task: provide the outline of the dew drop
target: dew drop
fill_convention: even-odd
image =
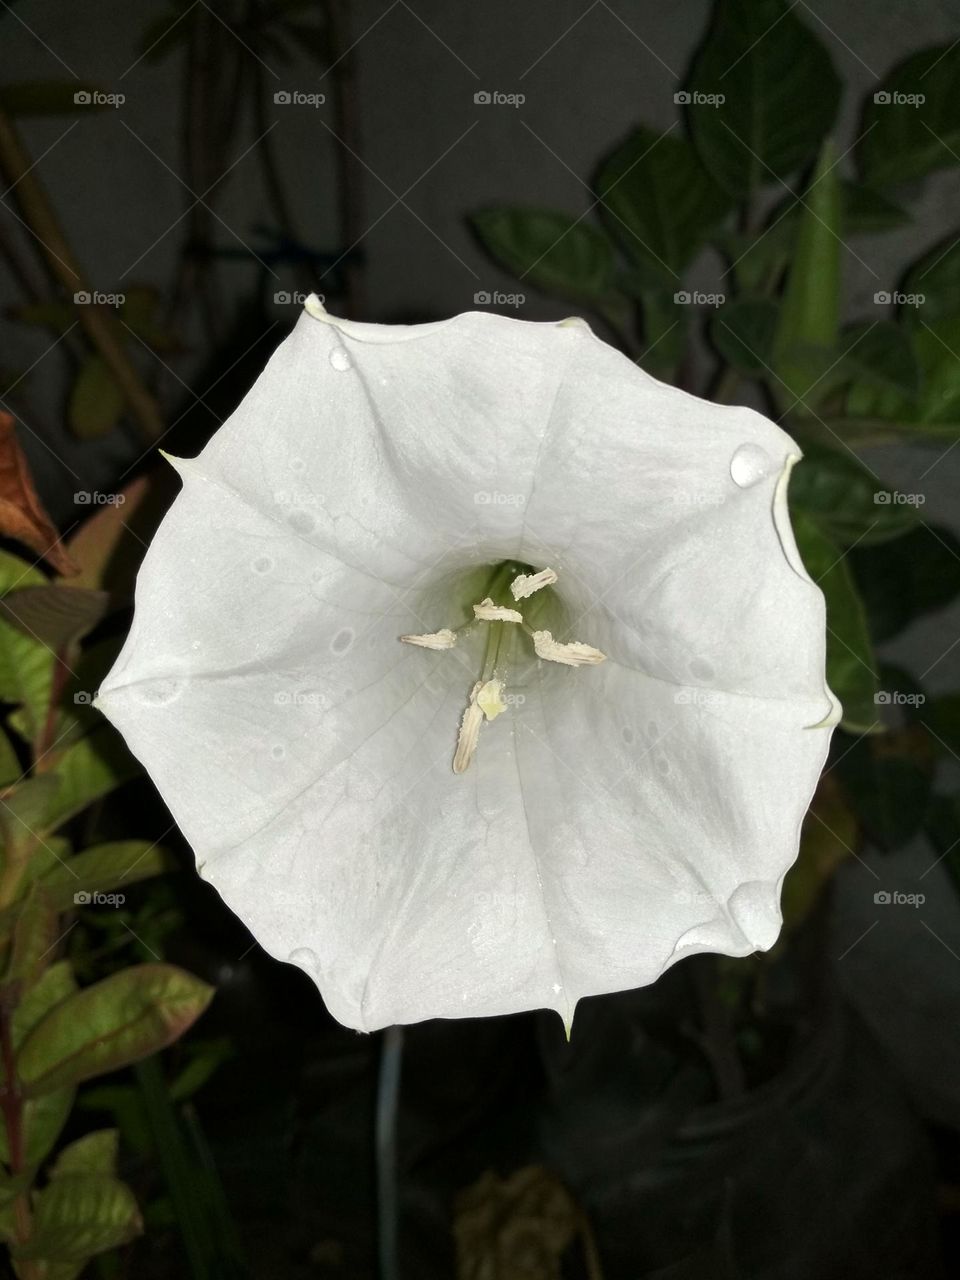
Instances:
[[[255,573],[262,575],[268,573],[274,567],[274,563],[272,559],[266,556],[261,556],[253,561],[251,567]]]
[[[137,686],[135,691],[138,699],[143,705],[154,707],[167,705],[175,700],[183,689],[183,680],[171,677],[153,680],[147,684]]]
[[[271,750],[271,755],[274,760],[283,760],[286,755],[286,749],[283,745],[277,744]]]
[[[647,721],[646,730],[646,734],[649,739],[654,740],[658,737],[660,732],[658,723],[654,720]]]
[[[628,726],[624,726],[621,731],[622,738],[625,744],[630,745],[634,744],[634,734],[633,729]]]
[[[343,628],[335,634],[331,642],[330,647],[333,652],[337,654],[344,654],[351,646],[354,639],[354,631],[350,628]]]
[[[697,658],[691,661],[689,665],[689,669],[691,673],[695,678],[705,680],[710,680],[714,678],[716,673],[714,668],[711,663],[703,659]]]
[[[655,766],[658,772],[662,775],[666,775],[670,773],[671,769],[670,763],[664,755],[657,753],[654,759]]]
[[[295,473],[300,473],[304,471],[305,467],[305,463],[303,459],[299,458],[293,458],[290,462],[290,470]]]
[[[329,357],[330,363],[334,369],[341,372],[346,371],[351,367],[351,363],[349,355],[341,348],[337,348],[331,352]]]
[[[742,488],[748,488],[758,483],[774,469],[775,463],[766,451],[757,444],[748,443],[739,447],[734,453],[730,463],[730,474],[735,483]]]

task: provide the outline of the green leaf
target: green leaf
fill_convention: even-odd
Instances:
[[[919,364],[911,335],[899,325],[888,321],[880,321],[867,324],[856,324],[845,329],[840,343],[846,352],[842,362],[843,372],[869,386],[891,391],[914,402],[919,394],[921,381]]]
[[[91,1132],[64,1147],[50,1171],[50,1178],[91,1173],[111,1175],[116,1175],[119,1141],[119,1131],[113,1128]]]
[[[32,1234],[29,1243],[14,1249],[14,1255],[18,1260],[45,1259],[57,1262],[79,1262],[128,1242],[142,1232],[142,1222],[135,1198],[127,1186],[113,1177],[101,1174],[75,1174],[56,1178],[36,1197]]]
[[[788,872],[783,886],[782,907],[785,928],[789,931],[796,929],[808,915],[839,866],[856,851],[858,840],[857,822],[835,781],[827,775],[821,782],[803,823],[798,858]]]
[[[910,266],[903,280],[902,293],[919,301],[918,306],[904,306],[902,313],[905,320],[919,326],[920,320],[933,326],[939,320],[960,314],[960,240],[952,233],[946,241],[941,241]]]
[[[799,510],[791,516],[794,534],[807,571],[823,592],[827,611],[827,683],[843,706],[843,726],[852,732],[862,733],[874,728],[879,721],[875,699],[878,688],[875,662],[862,604],[849,571],[843,551],[824,534],[814,519]]]
[[[50,966],[41,977],[21,998],[12,1016],[12,1036],[14,1048],[18,1049],[27,1035],[50,1010],[76,992],[77,987],[69,960],[64,959]]]
[[[890,493],[849,453],[818,445],[807,445],[801,460],[792,471],[788,490],[791,510],[802,512],[814,519],[824,534],[842,547],[853,544],[868,545],[903,536],[917,527],[918,522],[915,506],[882,501]]]
[[[920,392],[918,397],[909,397],[861,380],[852,386],[847,397],[847,415],[853,418],[873,418],[908,424],[960,424],[960,313],[927,323],[921,316],[909,332],[920,373]]]
[[[41,1097],[27,1099],[23,1104],[21,1125],[24,1164],[33,1170],[42,1163],[56,1144],[73,1108],[75,1088],[68,1086],[45,1094]],[[0,1127],[0,1158],[9,1166],[10,1158],[6,1126]]]
[[[24,780],[18,784],[0,800],[0,830],[5,858],[16,857],[33,851],[41,841],[43,835],[49,828],[49,815],[53,810],[60,788],[59,779],[49,774],[41,774]]]
[[[960,96],[956,90],[960,81],[960,51],[954,43],[919,51],[900,63],[868,100],[864,114],[859,157],[866,181],[876,186],[915,180],[937,169],[954,166],[960,146]]]
[[[728,304],[719,310],[712,319],[710,327],[711,338],[722,359],[733,368],[744,375],[763,379],[768,377],[773,356],[772,345],[778,317],[778,305],[773,300],[745,298]]]
[[[824,45],[782,0],[719,0],[707,39],[694,60],[686,87],[692,99],[687,111],[692,136],[703,161],[723,187],[739,198],[747,197],[758,187],[790,177],[814,158],[835,117],[840,95],[840,82]],[[695,95],[724,95],[724,103],[697,102]]]
[[[847,235],[876,234],[901,228],[911,222],[910,214],[886,196],[866,185],[841,179],[842,214],[845,231]]]
[[[176,1040],[201,1014],[212,997],[214,989],[174,965],[146,964],[124,969],[83,990],[54,1008],[27,1037],[19,1056],[19,1071],[26,1095],[35,1096],[68,1084],[73,1084],[127,1065],[155,1052]]]
[[[126,403],[124,395],[109,367],[99,355],[91,354],[83,363],[69,395],[68,420],[73,433],[80,439],[93,439],[107,434],[115,428],[121,417]]]
[[[0,728],[0,789],[8,787],[19,780],[23,774],[23,770],[16,752],[10,739],[4,731]]]
[[[795,253],[787,279],[774,342],[774,368],[783,386],[774,387],[777,398],[784,401],[786,408],[801,414],[808,411],[805,402],[811,396],[813,409],[823,393],[822,380],[836,360],[840,318],[840,198],[833,146],[825,144],[805,199]]]
[[[109,593],[55,585],[29,587],[8,592],[0,601],[0,617],[22,633],[37,640],[56,653],[63,654],[98,624],[105,615],[109,601]]]
[[[575,300],[593,302],[609,300],[613,293],[614,258],[610,242],[602,233],[583,221],[577,221],[567,215],[546,210],[513,207],[484,210],[473,214],[471,221],[487,251],[523,283]]]
[[[0,701],[7,702],[22,708],[22,726],[29,741],[36,742],[43,730],[52,695],[55,655],[47,646],[15,629],[6,621],[0,619]]]
[[[885,735],[878,737],[866,737],[855,743],[838,759],[836,767],[848,796],[863,826],[874,842],[887,851],[902,847],[918,833],[925,819],[930,795],[932,772],[915,759],[915,743],[902,735]]]
[[[44,825],[47,831],[53,831],[81,811],[139,773],[139,766],[111,726],[104,726],[70,746],[58,760],[50,776],[59,781],[59,788],[45,815]]]
[[[126,840],[106,843],[92,847],[62,863],[56,863],[42,876],[41,885],[60,911],[76,904],[77,894],[93,895],[127,887],[135,883],[171,870],[174,865],[168,852],[155,843],[142,840]]]
[[[881,547],[856,547],[849,552],[848,560],[867,612],[870,632],[878,644],[890,639],[918,617],[944,608],[960,595],[960,542],[945,528],[924,524],[904,537]]]
[[[639,128],[602,163],[595,185],[610,227],[647,281],[674,290],[682,273],[730,210],[731,202],[706,171],[692,146],[683,138]]]
[[[59,935],[58,918],[49,895],[37,883],[33,883],[22,901],[18,904],[11,948],[3,983],[7,987],[23,985],[28,988],[34,985],[53,958],[52,953]]]
[[[33,81],[10,84],[0,87],[0,107],[14,116],[39,116],[81,113],[108,109],[112,104],[92,100],[94,93],[102,93],[100,86],[76,80],[66,81]],[[76,95],[82,93],[88,95],[88,101],[76,102]]]

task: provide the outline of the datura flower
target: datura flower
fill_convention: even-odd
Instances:
[[[153,541],[139,575],[132,631],[97,700],[151,774],[208,879],[268,952],[307,971],[335,1017],[352,1029],[552,1007],[570,1024],[579,998],[649,984],[681,957],[708,950],[736,957],[772,946],[780,927],[779,895],[839,710],[825,683],[825,602],[800,560],[787,516],[786,484],[798,448],[782,430],[750,409],[710,404],[654,380],[577,321],[530,323],[477,312],[407,328],[335,320],[313,299],[238,409],[195,459],[171,459],[184,485]]]

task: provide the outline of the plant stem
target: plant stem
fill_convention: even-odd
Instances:
[[[54,279],[70,294],[80,291],[89,291],[48,196],[38,179],[11,117],[0,107],[0,168],[10,186],[16,188],[16,197],[28,225],[42,251],[46,264]],[[128,356],[117,320],[108,309],[90,303],[79,308],[78,319],[91,343],[107,365],[147,438],[152,441],[163,435],[164,426],[159,407]]]
[[[0,1105],[6,1130],[10,1173],[14,1177],[24,1172],[25,1158],[23,1139],[23,1100],[18,1081],[16,1059],[12,1037],[12,1008],[5,997],[0,1004],[0,1059],[3,1067],[4,1079],[0,1091]],[[17,1238],[20,1243],[28,1241],[33,1230],[28,1194],[23,1190],[14,1199],[14,1216]],[[19,1264],[18,1274],[21,1280],[40,1280],[39,1262],[24,1261]]]

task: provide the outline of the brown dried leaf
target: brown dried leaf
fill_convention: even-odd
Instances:
[[[8,413],[0,411],[0,534],[19,541],[43,558],[61,575],[73,575],[79,570],[60,541],[58,531],[44,509],[36,492],[27,462],[16,437],[14,418]]]

